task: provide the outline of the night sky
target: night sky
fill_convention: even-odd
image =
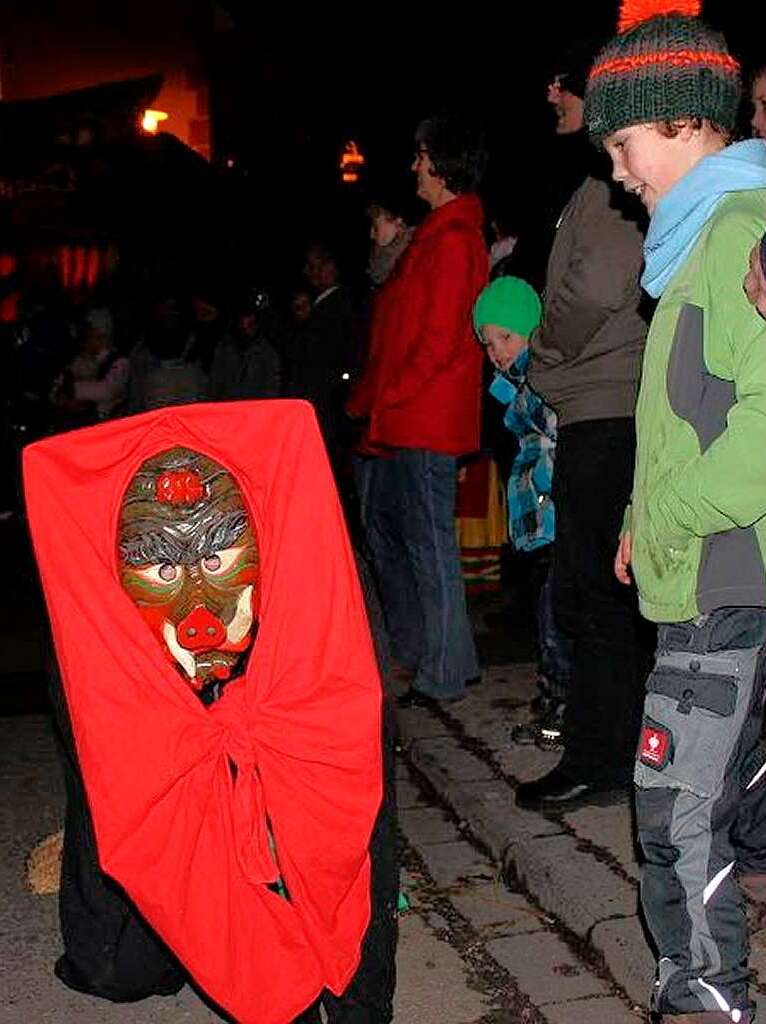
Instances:
[[[454,8],[414,5],[408,14],[381,4],[327,19],[296,13],[289,23],[265,16],[253,3],[226,2],[235,24],[235,47],[222,70],[226,109],[221,111],[219,140],[245,168],[259,191],[287,197],[282,212],[283,231],[296,235],[337,233],[339,221],[359,223],[364,190],[342,189],[338,182],[337,158],[344,139],[355,138],[368,158],[368,181],[407,175],[412,156],[412,135],[418,120],[432,111],[458,102],[471,108],[486,124],[491,158],[484,191],[491,204],[500,203],[510,215],[534,201],[534,189],[546,172],[544,151],[553,129],[553,115],[545,100],[545,89],[560,50],[574,39],[605,39],[614,32],[618,6],[610,0],[593,0],[584,4],[469,4]],[[760,34],[761,53],[751,47],[758,35],[747,15],[756,3],[710,0],[703,11],[708,22],[726,33],[732,48],[746,63],[766,59],[766,40]]]
[[[298,14],[288,23],[266,17],[248,0],[230,0],[226,3],[236,23],[243,58],[237,69],[239,116],[256,127],[258,112],[263,110],[264,100],[293,113],[296,130],[357,135],[375,150],[395,145],[399,135],[408,137],[405,146],[409,154],[409,136],[417,120],[433,109],[458,101],[470,104],[485,115],[495,135],[513,138],[516,149],[523,149],[527,133],[551,123],[544,104],[545,85],[558,51],[574,38],[604,39],[613,33],[617,16],[615,0],[592,0],[578,5],[561,3],[469,4],[448,9],[415,5],[407,15],[386,5],[365,5],[363,15],[352,10],[342,19]],[[751,21],[758,4],[745,0],[709,0],[704,6],[706,21],[725,32],[732,48],[746,62],[766,58],[766,39]]]
[[[42,35],[53,19],[67,21],[75,30],[81,51],[103,56],[99,45],[87,46],[96,22],[116,26],[114,60],[119,62],[120,27],[135,45],[136,32],[146,32],[145,45],[161,49],[162,40],[197,39],[202,57],[210,66],[215,164],[223,175],[229,213],[221,231],[241,233],[244,251],[267,251],[266,264],[287,258],[309,238],[321,236],[341,244],[350,239],[360,254],[366,245],[365,194],[375,182],[396,179],[409,189],[414,130],[419,120],[433,111],[459,103],[469,108],[486,125],[490,157],[483,197],[512,220],[535,203],[535,189],[552,172],[547,148],[553,133],[554,114],[545,101],[545,90],[562,48],[573,40],[604,39],[613,33],[617,18],[616,0],[585,0],[581,3],[416,4],[404,9],[382,4],[308,12],[292,4],[284,12],[245,0],[220,0],[228,15],[212,19],[207,0],[190,0],[181,8],[156,0],[156,24],[130,5],[112,8],[92,0],[1,0],[0,5],[0,60],[3,55],[3,22],[15,16],[35,20]],[[757,0],[710,0],[704,6],[705,19],[726,33],[732,49],[746,64],[766,60],[766,36],[751,20]],[[338,163],[344,141],[356,139],[368,161],[359,187],[341,185]],[[168,22],[180,19],[176,32],[168,30]]]

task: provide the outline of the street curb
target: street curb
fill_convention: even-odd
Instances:
[[[407,759],[488,851],[509,877],[515,877],[545,912],[556,918],[565,928],[588,943],[603,958],[612,977],[632,1001],[645,1006],[653,983],[655,963],[637,914],[638,889],[596,857],[592,849],[582,843],[554,819],[516,807],[512,787],[502,778],[487,778],[487,764],[462,746],[457,738],[444,732],[437,736],[423,735],[425,714],[432,718],[425,731],[432,730],[438,716],[421,709],[416,717],[399,714],[400,737]],[[475,762],[473,772],[468,758]]]

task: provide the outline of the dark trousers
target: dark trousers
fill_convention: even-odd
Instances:
[[[539,664],[542,677],[545,695],[558,704],[565,702],[570,691],[573,657],[573,643],[570,637],[563,634],[557,623],[554,607],[553,569],[551,565],[540,589],[537,605],[537,617],[539,644]]]
[[[766,810],[766,760],[759,743],[764,701],[764,645],[766,641],[766,610],[761,608],[724,608],[692,621],[660,626],[655,666],[648,679],[644,718],[636,765],[638,835],[645,859],[642,869],[641,898],[646,920],[657,946],[659,962],[653,1009],[667,1015],[739,1011],[743,1018],[749,1008],[746,917],[735,871],[758,869]]]
[[[641,645],[641,627],[635,591],[616,582],[613,567],[624,511],[630,499],[636,437],[632,418],[587,421],[562,427],[558,435],[553,493],[556,512],[553,607],[559,628],[573,643],[572,676],[564,723],[565,751],[560,767],[572,778],[602,787],[627,785],[631,777],[643,695],[643,685],[651,652]]]
[[[185,973],[167,948],[155,934],[115,882],[102,873],[99,865],[94,834],[60,679],[56,671],[52,676],[51,694],[62,757],[67,796],[61,880],[59,894],[59,911],[64,953],[56,965],[57,976],[70,987],[117,1002],[131,1002],[156,994],[167,994],[180,990],[186,979]]]
[[[350,985],[339,998],[326,990],[317,1002],[297,1018],[293,1024],[321,1024],[320,1007],[324,1007],[329,1024],[388,1024],[393,1018],[393,999],[396,981],[395,960],[398,935],[397,909],[399,886],[399,870],[396,840],[396,818],[394,768],[394,719],[392,710],[387,703],[384,712],[384,751],[386,783],[383,802],[371,840],[370,851],[372,866],[371,896],[372,918],[363,944],[361,963]]]

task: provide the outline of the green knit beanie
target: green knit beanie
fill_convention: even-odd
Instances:
[[[485,325],[496,325],[527,338],[539,324],[541,319],[541,302],[535,290],[524,281],[516,277],[508,276],[498,278],[485,287],[478,297],[474,306],[473,318],[475,331],[481,337],[480,328]]]
[[[618,129],[633,125],[685,118],[704,118],[727,131],[734,127],[741,90],[739,64],[729,53],[723,36],[707,27],[699,18],[690,15],[699,11],[700,3],[688,0],[624,0],[619,33],[598,55],[590,72],[585,98],[584,117],[590,136],[598,142]]]

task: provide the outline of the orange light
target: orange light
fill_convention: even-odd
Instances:
[[[153,134],[157,132],[160,123],[168,119],[169,116],[167,112],[151,109],[146,109],[143,114],[142,125],[143,130],[149,133]]]
[[[359,181],[358,169],[365,164],[365,157],[359,150],[355,141],[349,141],[345,146],[340,161],[340,167],[342,174],[342,181],[345,183],[355,183]]]
[[[365,163],[365,157],[359,150],[355,142],[350,140],[345,147],[341,159],[340,165],[342,169],[361,166]]]

